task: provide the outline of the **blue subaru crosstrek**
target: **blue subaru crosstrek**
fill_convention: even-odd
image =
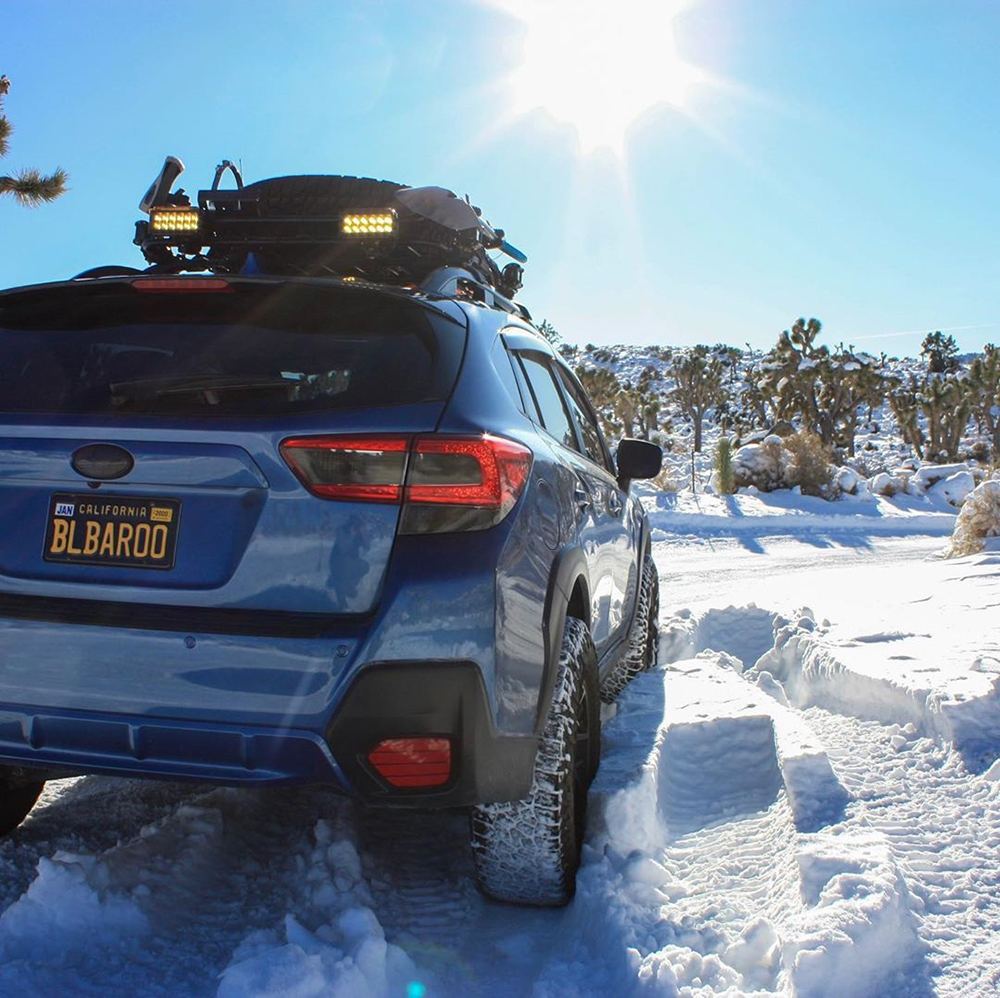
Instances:
[[[655,658],[658,587],[645,515],[629,484],[660,471],[659,447],[624,439],[613,456],[580,382],[512,299],[520,270],[488,268],[481,250],[503,234],[472,223],[439,189],[315,177],[281,178],[203,197],[195,209],[162,189],[137,237],[153,266],[144,272],[110,266],[73,280],[0,292],[0,773],[0,830],[16,828],[48,779],[95,773],[244,785],[317,782],[385,807],[468,808],[479,887],[494,898],[540,904],[563,904],[574,892],[587,789],[600,760],[600,705]],[[336,220],[336,234],[293,238],[321,218]],[[429,257],[420,273],[399,263],[415,245]]]

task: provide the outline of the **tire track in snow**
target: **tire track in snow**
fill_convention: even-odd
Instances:
[[[364,873],[374,899],[374,908],[389,940],[402,946],[419,964],[430,965],[438,979],[455,987],[470,981],[470,971],[462,953],[474,917],[484,904],[472,882],[472,863],[468,840],[468,816],[462,813],[382,810],[357,806],[354,817]]]
[[[62,834],[49,847],[26,891],[9,903],[0,920],[0,994],[127,994],[178,996],[215,995],[220,974],[249,932],[271,929],[284,915],[308,908],[308,884],[304,875],[316,821],[345,807],[345,801],[322,791],[280,790],[255,792],[143,784],[161,790],[145,801],[148,824],[142,824],[142,793],[123,810],[123,824],[113,806],[114,790],[131,792],[131,781],[94,781],[88,792],[103,800],[105,823],[120,834],[131,814],[134,834],[101,851],[85,811],[83,826],[75,831],[72,810],[60,819]],[[121,932],[103,934],[101,924],[108,912],[119,912]],[[91,848],[64,853],[78,843]],[[72,799],[57,803],[61,810],[72,805]]]
[[[996,934],[1000,919],[1000,782],[971,775],[956,748],[925,738],[913,738],[903,729],[811,708],[803,713],[824,743],[845,784],[856,800],[848,809],[847,824],[871,825],[887,838],[911,895],[918,933],[927,950],[925,959],[933,990],[940,995],[979,995],[1000,990],[1000,943]],[[924,994],[925,983],[918,980],[911,987],[914,994]]]

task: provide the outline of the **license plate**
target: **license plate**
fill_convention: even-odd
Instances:
[[[56,494],[51,497],[43,556],[45,561],[115,567],[168,569],[173,568],[181,506],[180,500],[124,496],[102,496],[71,494]]]

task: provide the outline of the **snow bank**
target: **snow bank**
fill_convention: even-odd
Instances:
[[[789,920],[783,931],[782,956],[793,994],[818,998],[886,994],[885,984],[916,956],[917,940],[905,885],[884,836],[870,829],[813,836],[804,841],[798,856],[805,911]]]
[[[290,914],[286,915],[281,930],[254,934],[243,943],[224,972],[217,994],[221,998],[247,998],[251,996],[293,996],[297,998],[375,998],[406,993],[406,985],[416,977],[413,962],[400,948],[387,943],[379,921],[369,907],[344,909],[336,918],[311,932]]]
[[[742,662],[728,654],[706,653],[638,677],[623,694],[617,716],[605,725],[605,757],[591,793],[591,823],[573,914],[581,953],[591,946],[613,955],[603,978],[589,980],[594,993],[678,995],[775,992],[811,996],[872,993],[912,958],[915,939],[902,884],[883,838],[841,834],[817,818],[818,810],[837,820],[847,797],[823,750],[805,723],[768,691],[741,678]],[[536,994],[558,995],[557,969],[538,983]],[[803,816],[818,833],[796,832]],[[710,906],[723,891],[726,904]]]
[[[952,742],[961,749],[973,751],[980,746],[1000,741],[1000,652],[988,653],[996,644],[978,622],[981,644],[976,639],[976,631],[963,635],[974,647],[958,650],[949,640],[949,629],[957,622],[933,621],[933,613],[925,610],[924,631],[917,633],[888,628],[861,635],[851,626],[806,631],[794,623],[778,630],[773,649],[760,658],[751,672],[777,679],[789,701],[797,707],[816,705],[851,715],[889,723],[912,724],[921,731]]]
[[[4,961],[37,961],[49,964],[72,964],[80,955],[108,945],[120,947],[123,942],[142,935],[150,929],[147,920],[134,898],[113,891],[107,868],[97,858],[62,853],[39,861],[37,877],[24,895],[4,911],[0,919],[0,951]]]
[[[228,967],[223,971],[218,991],[219,998],[240,998],[272,996],[303,998],[376,998],[407,993],[407,985],[418,978],[413,962],[401,948],[387,942],[381,924],[370,906],[374,903],[361,871],[361,860],[351,839],[336,837],[327,822],[321,821],[315,827],[315,846],[304,864],[301,878],[306,894],[304,906],[308,915],[287,913],[279,928],[252,933],[235,951]]]
[[[784,491],[763,494],[745,493],[731,496],[693,495],[689,493],[645,492],[643,501],[649,515],[654,541],[664,541],[673,536],[716,536],[759,537],[763,536],[842,533],[856,535],[949,534],[954,526],[957,510],[946,502],[903,494],[892,498],[865,492],[834,502]]]

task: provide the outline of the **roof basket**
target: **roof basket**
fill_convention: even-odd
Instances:
[[[510,300],[521,286],[525,256],[506,241],[504,232],[483,221],[480,210],[442,187],[413,188],[387,181],[354,177],[319,175],[278,177],[244,185],[239,170],[228,160],[218,166],[212,188],[198,192],[196,205],[182,190],[170,191],[184,164],[170,156],[140,205],[150,218],[137,222],[135,240],[154,271],[207,270],[218,273],[260,273],[297,276],[339,276],[401,286],[448,285],[444,278],[430,276],[459,268],[474,285],[490,291],[492,297],[518,311]],[[489,253],[496,250],[511,256],[514,261],[501,269]],[[236,188],[222,189],[219,183],[227,170],[233,174]],[[455,282],[455,297],[468,297]]]

